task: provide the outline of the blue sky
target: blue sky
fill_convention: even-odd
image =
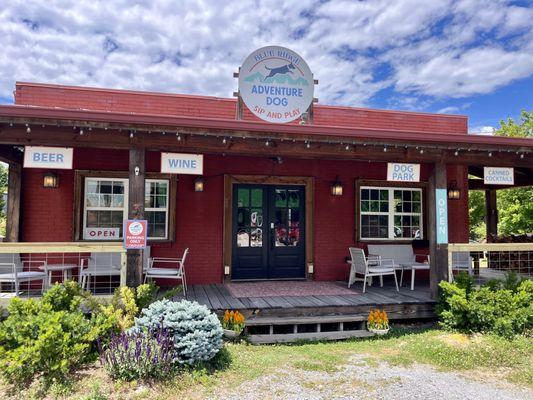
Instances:
[[[248,54],[257,48],[268,45],[280,45],[290,48],[303,56],[320,82],[316,90],[320,103],[376,108],[467,114],[472,132],[490,132],[502,118],[518,117],[521,109],[533,110],[533,1],[477,0],[430,0],[318,1],[312,0],[226,1],[126,0],[117,1],[11,0],[0,4],[0,36],[2,40],[0,59],[0,103],[11,103],[15,80],[220,96],[229,97],[235,91],[237,83],[232,74]]]

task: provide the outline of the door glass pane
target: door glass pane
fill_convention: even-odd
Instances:
[[[287,226],[289,227],[288,232],[288,245],[293,246],[297,246],[299,242],[300,232],[300,214],[298,209],[289,209],[288,216],[288,222]]]
[[[276,189],[276,195],[275,206],[278,207],[286,207],[287,205],[287,191],[285,190],[280,189]]]
[[[238,229],[237,232],[237,247],[249,247],[249,236],[250,236],[247,230],[245,229]]]
[[[250,226],[253,227],[261,227],[263,224],[263,210],[260,208],[253,208],[255,209],[251,209],[250,218]]]
[[[250,240],[251,238],[250,245],[252,247],[261,247],[263,243],[262,242],[262,236],[263,232],[261,228],[256,228],[251,230],[251,235]]]
[[[252,189],[251,192],[251,206],[254,207],[262,207],[263,195],[263,190],[261,189]]]
[[[249,189],[238,189],[238,196],[237,194],[238,200],[238,207],[248,207],[249,205]]]
[[[288,207],[299,207],[300,199],[300,192],[297,190],[289,190],[288,193]]]

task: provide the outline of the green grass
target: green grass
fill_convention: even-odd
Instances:
[[[468,335],[451,333],[433,329],[418,332],[395,330],[386,338],[357,339],[335,342],[301,343],[289,345],[270,345],[256,346],[243,343],[226,345],[226,350],[218,361],[218,369],[198,368],[184,372],[177,377],[166,382],[149,385],[149,389],[139,390],[139,383],[112,382],[98,366],[73,377],[76,382],[68,384],[71,392],[67,395],[58,390],[53,398],[90,399],[115,398],[158,399],[199,399],[223,388],[232,388],[252,379],[287,368],[328,373],[339,371],[347,363],[354,360],[366,363],[371,366],[383,361],[396,365],[408,366],[414,363],[429,364],[442,371],[467,371],[469,375],[506,381],[516,385],[533,387],[533,339],[520,337],[510,340],[488,335]]]

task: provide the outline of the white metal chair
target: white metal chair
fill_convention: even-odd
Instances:
[[[396,274],[393,261],[390,259],[386,259],[375,257],[370,260],[366,258],[363,249],[351,247],[349,249],[351,258],[350,263],[351,265],[348,286],[349,287],[356,281],[356,274],[363,275],[363,293],[365,293],[366,289],[367,280],[369,277],[378,276],[380,277],[380,286],[383,287],[383,275],[393,275],[397,291],[399,290]]]
[[[103,276],[120,276],[121,270],[121,253],[91,253],[91,256],[87,259],[81,259],[79,270],[78,281],[81,287],[87,290],[90,289],[90,279]]]
[[[47,278],[48,274],[46,261],[35,261],[31,260],[25,261],[21,261],[19,254],[15,253],[13,254],[0,254],[0,293],[1,291],[1,283],[9,283],[14,284],[15,290],[15,296],[19,296],[20,287],[20,283],[35,281],[42,281],[41,292],[43,292],[47,286]],[[42,271],[31,270],[33,265],[36,268],[41,267]],[[25,268],[30,270],[24,270]]]
[[[473,271],[472,266],[473,258],[471,257],[469,252],[452,252],[452,271],[467,271],[469,275],[473,275]]]
[[[184,295],[186,295],[187,288],[185,266],[186,259],[189,252],[189,248],[186,248],[181,258],[172,258],[156,257],[150,258],[148,265],[144,272],[145,274],[144,283],[149,279],[160,278],[181,280]]]

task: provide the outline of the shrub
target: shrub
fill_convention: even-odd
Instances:
[[[184,300],[177,302],[166,300],[160,300],[152,304],[141,312],[141,316],[135,319],[135,327],[133,331],[138,332],[144,330],[155,330],[161,328],[167,330],[174,340],[174,361],[180,364],[187,364],[192,365],[212,359],[222,347],[222,327],[216,315],[212,313],[204,306],[197,303]]]
[[[42,375],[47,379],[53,378],[60,379],[72,369],[78,367],[92,358],[91,346],[95,338],[91,323],[80,311],[54,310],[54,306],[47,301],[23,300],[15,298],[10,303],[8,308],[9,314],[8,318],[0,324],[0,372],[9,383],[22,384],[29,381],[38,375]],[[57,308],[59,303],[52,302]],[[61,305],[68,306],[68,302]]]
[[[493,289],[497,287],[503,287],[503,285],[497,285],[493,282],[488,286],[476,290],[472,290],[468,293],[456,283],[440,282],[441,298],[438,310],[441,327],[469,332],[490,332],[507,337],[517,334],[523,334],[533,329],[533,281],[526,280],[517,285],[515,291],[507,289]]]
[[[166,377],[171,370],[173,363],[173,343],[172,338],[164,329],[159,329],[155,332],[147,331],[143,331],[127,333],[123,332],[118,335],[113,335],[105,349],[100,349],[100,361],[109,374],[114,378],[129,381],[137,379],[160,378]]]

